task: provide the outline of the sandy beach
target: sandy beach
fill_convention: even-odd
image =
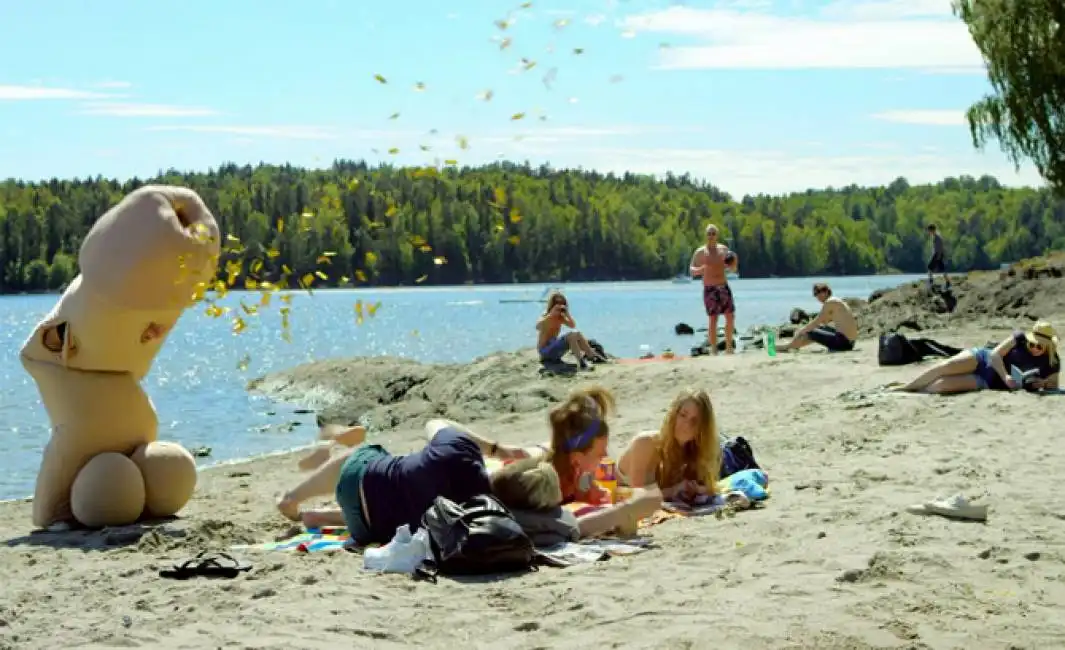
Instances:
[[[433,414],[462,420],[508,443],[545,441],[547,409],[580,383],[596,382],[614,390],[621,408],[610,449],[616,452],[639,430],[657,427],[672,396],[684,386],[703,386],[711,390],[719,424],[727,435],[747,437],[770,476],[772,495],[762,508],[725,518],[673,519],[650,528],[655,547],[637,555],[495,580],[433,584],[363,571],[360,557],[347,553],[241,552],[254,569],[238,579],[171,581],[157,577],[157,570],[199,551],[275,539],[292,527],[274,511],[274,496],[299,478],[294,454],[205,470],[193,500],[179,520],[154,527],[30,536],[29,503],[0,504],[0,648],[90,647],[207,648],[526,648],[587,647],[648,648],[1065,648],[1065,498],[1052,487],[1065,479],[1065,448],[1058,443],[1065,398],[989,392],[950,397],[887,394],[878,387],[914,376],[920,367],[878,368],[875,337],[863,339],[855,352],[833,355],[812,351],[770,358],[764,353],[602,367],[572,378],[539,376],[532,351],[493,355],[463,366],[437,367],[387,359],[323,361],[262,379],[255,387],[281,399],[313,395],[320,413],[331,419],[368,419],[376,439],[398,453],[422,444],[421,423]],[[1035,314],[1065,325],[1065,310],[1047,278],[1029,282],[1047,285],[1015,314],[990,306],[961,316],[924,319],[922,335],[964,348],[1000,338]],[[988,523],[966,523],[908,514],[906,506],[961,492],[991,504]],[[896,304],[890,318],[906,320],[905,308]]]

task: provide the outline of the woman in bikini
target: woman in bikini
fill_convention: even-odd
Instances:
[[[687,390],[680,393],[673,401],[659,430],[642,432],[633,438],[619,459],[618,470],[632,488],[657,485],[666,501],[681,499],[690,503],[700,497],[711,498],[715,496],[722,463],[722,451],[713,407],[709,394],[704,390]]]
[[[907,384],[892,389],[896,391],[939,394],[955,394],[985,390],[1010,390],[1020,388],[1035,390],[1057,390],[1059,385],[1060,360],[1058,356],[1058,338],[1052,324],[1041,320],[1028,331],[1016,331],[993,348],[974,347],[936,364]],[[1027,381],[1025,386],[1018,386],[1011,375],[1011,367],[1015,367],[1023,373],[1034,372],[1035,377]]]
[[[607,361],[593,349],[583,335],[575,329],[575,323],[569,312],[567,299],[561,292],[555,291],[549,295],[544,313],[536,322],[537,338],[537,350],[542,363],[559,363],[567,351],[572,352],[581,369],[590,369],[589,361],[599,362]],[[569,332],[561,334],[562,325],[571,328]]]

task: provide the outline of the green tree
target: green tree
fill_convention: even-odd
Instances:
[[[1045,179],[1059,192],[1065,192],[1065,19],[1065,5],[1059,0],[954,0],[954,11],[966,24],[987,65],[988,75],[993,91],[971,106],[967,113],[974,145],[981,149],[993,137],[1018,167],[1024,159],[1031,160]]]

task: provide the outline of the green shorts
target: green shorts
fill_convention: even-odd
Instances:
[[[363,443],[355,448],[342,465],[335,492],[335,499],[342,512],[349,535],[359,545],[366,545],[372,537],[367,521],[363,513],[360,489],[367,466],[379,457],[390,455],[381,445]]]

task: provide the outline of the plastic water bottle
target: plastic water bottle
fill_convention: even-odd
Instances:
[[[769,357],[775,357],[777,353],[776,346],[776,331],[771,329],[765,332],[764,339],[765,347]]]

